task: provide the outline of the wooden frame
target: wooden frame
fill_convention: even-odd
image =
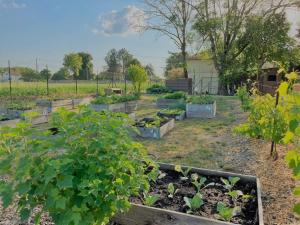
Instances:
[[[152,127],[148,128],[142,127],[137,127],[137,128],[139,132],[139,136],[146,138],[150,138],[159,139],[161,138],[173,129],[175,125],[175,123],[174,119],[170,119],[168,122],[159,127]]]
[[[131,208],[126,214],[119,213],[111,220],[121,225],[235,225],[228,222],[207,218],[200,216],[191,215],[184,213],[169,210],[146,206],[138,204],[132,204]],[[257,225],[264,225],[263,218],[263,211],[261,197],[261,188],[260,183],[258,178],[254,176],[245,175],[227,172],[206,169],[191,167],[191,173],[198,173],[205,176],[230,177],[240,177],[241,181],[255,183],[257,191]],[[174,170],[175,165],[169,164],[160,163],[159,165],[161,170]],[[186,169],[189,167],[183,166],[182,169]]]
[[[166,114],[159,112],[157,112],[157,115],[161,117],[173,118],[174,119],[177,121],[181,121],[185,119],[186,115],[186,112],[184,111],[180,114],[175,114],[169,115],[171,114]]]
[[[213,104],[197,104],[187,103],[186,106],[186,114],[188,118],[214,118],[216,115],[216,102],[215,100]]]

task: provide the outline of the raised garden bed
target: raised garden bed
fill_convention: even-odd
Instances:
[[[167,94],[157,99],[156,102],[157,107],[162,108],[168,108],[181,103],[184,103],[186,98],[186,94],[182,92],[175,92],[173,93]]]
[[[168,164],[160,164],[160,174],[155,182],[151,182],[150,190],[145,197],[142,193],[139,197],[131,197],[132,206],[128,213],[123,214],[119,214],[114,217],[113,221],[121,225],[219,225],[231,225],[235,224],[250,225],[263,225],[263,218],[260,183],[257,177],[251,176],[198,168],[191,168],[176,166]],[[194,200],[192,209],[187,202],[192,201],[197,196],[199,192],[201,201],[200,207]],[[170,195],[170,191],[173,184],[173,195]],[[197,182],[203,185],[196,186]],[[234,192],[237,196],[233,195]]]
[[[186,104],[186,114],[188,118],[214,118],[216,115],[216,101],[210,96],[195,96],[197,97],[192,97],[189,102],[189,103]]]
[[[73,99],[73,106],[76,107],[80,105],[87,105],[91,103],[89,102],[91,102],[93,98],[91,97],[85,97],[87,98]]]
[[[152,138],[159,139],[161,138],[174,128],[175,123],[174,120],[175,119],[170,119],[157,117],[155,118],[145,118],[141,120],[136,123],[136,126],[139,132],[139,136],[146,138]]]
[[[159,117],[163,117],[172,118],[178,121],[184,120],[186,116],[186,112],[184,110],[176,109],[164,109],[160,110],[157,114]]]
[[[65,100],[38,100],[36,104],[41,107],[47,107],[49,113],[52,112],[56,111],[59,108],[73,109],[74,108],[74,104],[72,99],[67,99]]]

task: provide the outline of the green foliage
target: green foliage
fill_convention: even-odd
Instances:
[[[167,116],[170,115],[180,115],[185,112],[184,110],[173,108],[175,109],[169,108],[165,108],[167,109],[163,109],[159,111],[159,113]]]
[[[220,202],[218,202],[217,206],[217,210],[220,216],[226,221],[230,221],[235,214],[234,212],[234,208],[225,207],[227,206],[224,203]]]
[[[71,53],[66,55],[65,55],[64,59],[64,63],[63,64],[66,68],[72,72],[75,79],[79,78],[78,77],[79,72],[82,66],[82,59],[80,55],[76,53]]]
[[[184,99],[184,101],[187,97],[186,93],[181,91],[177,91],[179,92],[170,93],[163,96],[160,98],[167,99]]]
[[[173,92],[166,87],[166,86],[158,84],[153,84],[153,85],[148,88],[147,88],[146,92],[149,94],[160,94]]]
[[[165,75],[167,78],[168,74],[168,70],[169,71],[175,68],[184,68],[184,60],[182,54],[183,53],[171,53],[169,57],[168,57],[166,61]]]
[[[93,64],[92,62],[93,58],[91,54],[83,52],[79,52],[78,54],[82,59],[82,63],[81,67],[79,71],[78,79],[83,80],[91,80],[93,77]]]
[[[153,195],[148,194],[144,193],[144,195],[143,204],[148,206],[152,206],[160,199],[160,195],[157,194]]]
[[[40,76],[39,73],[38,73],[34,70],[30,68],[23,68],[21,71],[21,78],[22,80],[27,82],[32,81],[36,81],[40,80]]]
[[[127,71],[128,75],[128,79],[132,82],[133,88],[136,93],[141,93],[141,88],[142,86],[147,80],[148,79],[146,70],[142,67],[141,66],[132,64],[133,65],[130,65]]]
[[[175,169],[174,167],[175,171],[176,171],[182,174],[184,176],[179,178],[182,180],[188,180],[189,178],[188,176],[192,168],[183,169],[180,165],[175,165]]]
[[[200,192],[201,188],[203,187],[207,179],[206,177],[200,177],[200,180],[198,176],[197,178],[194,174],[194,177],[192,173],[192,177],[193,181],[192,183],[196,188],[197,192]]]
[[[40,76],[41,80],[48,80],[46,79],[50,80],[52,75],[50,70],[46,68],[45,70],[44,68],[41,72],[40,70]]]
[[[175,187],[173,183],[169,183],[168,186],[168,193],[169,193],[168,197],[170,198],[174,198],[174,196],[179,190],[180,189],[175,189]]]
[[[246,86],[243,86],[238,88],[236,94],[240,100],[242,105],[242,108],[245,112],[250,110],[251,106],[251,102],[250,95],[248,91]]]
[[[200,208],[204,203],[202,197],[203,196],[199,193],[195,193],[197,194],[193,196],[193,198],[184,197],[184,200],[185,204],[189,207],[189,211],[188,209],[187,213],[191,213],[199,209],[200,209]]]
[[[168,121],[168,119],[167,118],[163,118],[158,116],[154,116],[153,118],[144,118],[144,119],[137,122],[136,125],[136,126],[141,127],[150,128],[155,127],[159,127],[164,123]]]
[[[33,108],[34,108],[35,104],[28,102],[24,101],[22,102],[14,102],[8,105],[7,106],[8,109],[15,110],[29,110]]]
[[[192,104],[213,104],[215,100],[214,99],[212,96],[208,95],[201,95],[199,96],[190,96],[188,100],[188,102],[190,102]]]
[[[139,99],[141,97],[138,95],[121,95],[123,96],[117,95],[113,95],[111,96],[100,96],[94,99],[91,103],[94,104],[112,104],[126,102],[131,101],[135,101]]]
[[[67,69],[64,67],[60,68],[56,73],[55,72],[51,78],[51,80],[65,80],[69,78],[70,77],[70,73],[69,73],[68,69]]]
[[[132,140],[125,126],[129,126],[126,115],[107,112],[98,113],[84,107],[80,109],[80,113],[70,112],[62,109],[53,115],[50,126],[59,128],[59,134],[54,137],[50,132],[38,130],[30,127],[30,123],[22,122],[18,124],[16,128],[0,127],[0,174],[8,177],[7,181],[1,180],[0,185],[0,193],[5,209],[15,197],[19,196],[18,207],[22,219],[26,220],[34,207],[41,205],[43,210],[49,212],[56,225],[79,225],[105,224],[117,212],[127,210],[130,206],[129,197],[139,194],[141,190],[147,191],[149,187],[148,178],[144,173],[151,162],[147,158],[144,147]]]
[[[229,177],[228,179],[222,178],[221,177],[221,181],[224,183],[224,187],[228,190],[231,191],[236,184],[240,179],[239,177]]]

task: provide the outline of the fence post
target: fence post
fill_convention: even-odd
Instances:
[[[272,140],[271,145],[270,157],[271,156],[273,156],[273,159],[276,160],[277,160],[278,156],[278,154],[276,148],[276,144],[274,140]],[[275,111],[277,107],[279,102],[279,93],[277,90],[276,95],[275,109]],[[273,126],[275,126],[275,117],[274,119]],[[274,128],[273,129],[274,131]]]
[[[10,60],[8,60],[8,69],[9,81],[9,85],[10,97],[11,105],[12,103],[12,92],[11,77],[11,73]]]

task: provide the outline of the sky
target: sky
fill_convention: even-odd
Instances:
[[[140,32],[136,28],[135,24],[140,24],[144,22],[144,16],[141,9],[140,0],[0,0],[0,66],[6,66],[9,59],[12,66],[29,66],[35,68],[36,57],[38,60],[38,66],[39,70],[43,69],[47,65],[53,73],[62,66],[63,57],[67,53],[83,51],[92,54],[94,61],[94,71],[102,71],[105,64],[104,58],[107,52],[113,48],[119,49],[126,48],[145,65],[149,63],[153,65],[157,74],[161,75],[169,52],[173,52],[178,51],[172,42],[166,37],[152,31],[144,32]],[[290,34],[295,34],[295,28],[300,22],[300,13],[291,9],[288,13],[288,18],[293,24],[293,28]]]

